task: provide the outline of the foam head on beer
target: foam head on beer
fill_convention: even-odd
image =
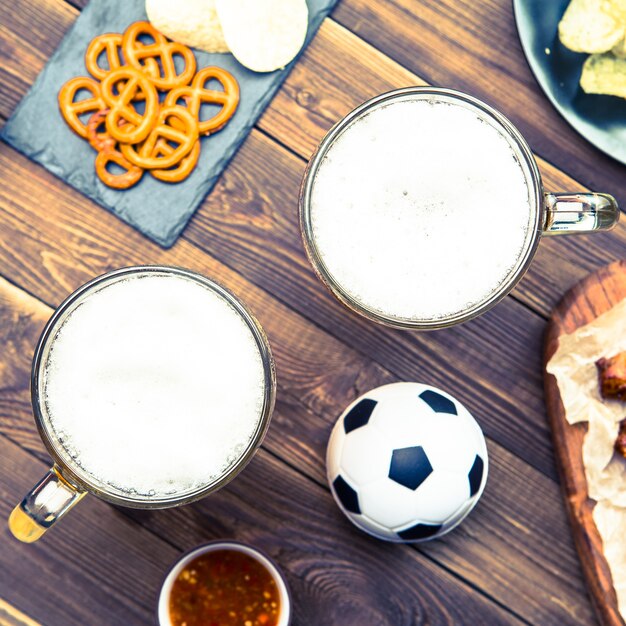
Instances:
[[[46,354],[43,372],[43,399],[52,429],[72,462],[100,483],[132,496],[159,497],[174,495],[205,486],[219,478],[242,456],[258,428],[264,406],[265,370],[258,344],[246,322],[227,300],[201,282],[175,274],[134,274],[93,291],[70,313],[54,337]]]
[[[525,251],[533,218],[527,178],[510,140],[485,114],[449,101],[403,97],[381,104],[351,122],[331,143],[314,177],[311,194],[310,215],[314,243],[327,271],[346,294],[369,309],[392,319],[438,320],[464,312],[484,302],[507,280]]]

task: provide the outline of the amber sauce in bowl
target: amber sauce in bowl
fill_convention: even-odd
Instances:
[[[181,558],[169,572],[162,587],[158,610],[159,625],[164,626],[285,626],[289,623],[291,610],[289,595],[284,578],[274,563],[262,553],[253,548],[237,542],[215,542],[196,549]]]

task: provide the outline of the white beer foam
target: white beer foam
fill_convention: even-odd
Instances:
[[[187,491],[213,482],[244,453],[260,421],[264,397],[264,369],[259,349],[251,330],[228,302],[199,282],[173,275],[142,275],[111,284],[92,294],[70,314],[58,333],[47,356],[44,372],[45,405],[53,428],[68,453],[81,468],[100,481],[132,494],[157,497]]]
[[[352,124],[333,143],[320,166],[312,187],[311,220],[316,245],[332,277],[356,300],[387,316],[417,320],[434,320],[453,315],[487,299],[501,285],[522,255],[532,218],[526,177],[507,139],[487,121],[460,105],[420,100],[402,100],[377,108]]]

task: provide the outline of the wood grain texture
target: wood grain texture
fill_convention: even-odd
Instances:
[[[266,448],[320,482],[324,482],[322,461],[330,426],[342,409],[358,394],[375,385],[397,379],[393,374],[365,359],[276,301],[266,293],[182,240],[168,253],[147,242],[128,227],[124,233],[118,221],[21,157],[15,154],[11,160],[15,189],[6,189],[7,203],[1,195],[0,202],[7,207],[9,196],[13,203],[3,221],[11,248],[0,259],[12,278],[55,305],[78,284],[109,267],[148,260],[186,265],[219,279],[245,299],[267,330],[277,359],[279,394],[289,398],[278,406]],[[555,483],[528,467],[504,448],[491,445],[493,491],[484,496],[485,517],[478,517],[480,508],[476,512],[476,526],[452,534],[448,541],[432,548],[432,557],[531,621],[548,623],[558,619],[581,624],[590,616],[561,508],[545,505],[559,500]],[[35,222],[28,198],[19,192],[34,169],[41,177],[38,198],[49,210]],[[472,339],[457,334],[456,349],[473,352]],[[29,437],[22,436],[35,451],[41,446],[33,426]],[[23,420],[29,421],[27,401],[22,400]],[[0,416],[20,407],[13,405],[4,410],[0,402]],[[31,266],[41,268],[42,276],[32,274]],[[421,367],[426,377],[429,363],[422,363]],[[540,562],[535,558],[538,551],[545,556]],[[485,331],[487,342],[497,341]],[[306,412],[301,403],[321,417]],[[494,561],[494,551],[502,556]],[[62,249],[58,242],[69,242]]]
[[[602,541],[592,516],[594,501],[589,499],[585,471],[582,456],[582,447],[587,428],[586,422],[571,425],[567,422],[556,378],[546,372],[544,378],[547,404],[555,445],[555,451],[561,475],[561,482],[569,514],[575,541],[599,621],[606,626],[625,626],[617,608],[617,602],[609,568],[602,551]],[[620,302],[626,297],[626,261],[618,261],[591,274],[568,291],[553,312],[546,332],[544,361],[546,365],[558,348],[560,336],[570,333],[591,322]]]

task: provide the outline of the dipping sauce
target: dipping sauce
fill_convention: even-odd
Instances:
[[[188,563],[175,580],[171,590],[169,604],[170,618],[173,626],[277,626],[280,615],[280,602],[279,591],[272,575],[262,563],[247,554],[240,551],[224,549],[212,551],[201,555]]]

